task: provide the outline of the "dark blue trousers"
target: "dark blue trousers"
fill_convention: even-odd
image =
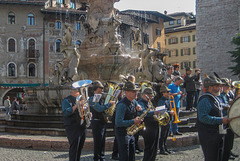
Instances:
[[[135,161],[135,140],[134,135],[132,136],[126,134],[126,130],[121,130],[123,129],[119,130],[118,128],[115,128],[115,134],[117,138],[118,143],[119,157],[119,161]]]
[[[101,122],[103,121],[97,120],[92,120],[91,124],[92,128],[93,137],[94,141],[94,161],[105,161],[105,154],[104,156],[105,148],[105,139],[106,127],[106,123]]]
[[[222,157],[220,153],[220,151],[222,147],[223,139],[223,135],[221,135],[217,133],[211,132],[211,129],[209,129],[202,127],[198,127],[198,131],[199,139],[203,152],[205,159],[205,161],[221,161]]]
[[[160,151],[163,151],[167,149],[166,145],[167,139],[169,132],[170,128],[170,124],[169,124],[165,126],[161,126],[161,132],[159,142],[159,147]]]
[[[142,131],[142,135],[144,139],[144,143],[145,147],[144,150],[144,154],[143,161],[155,161],[157,153],[158,146],[157,148],[158,143],[159,133],[159,128],[158,124],[149,125],[145,123],[146,129],[147,130]]]
[[[81,151],[83,147],[86,137],[87,131],[85,127],[86,126],[79,126],[81,125],[77,123],[73,123],[72,125],[65,126],[67,138],[70,145],[69,152],[69,161],[79,161],[80,159]]]

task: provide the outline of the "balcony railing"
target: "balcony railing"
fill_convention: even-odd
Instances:
[[[26,58],[29,59],[38,59],[40,55],[39,50],[26,50]]]

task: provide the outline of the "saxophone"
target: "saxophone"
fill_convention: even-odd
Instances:
[[[121,91],[120,90],[119,91],[120,87],[117,83],[111,82],[107,82],[109,91],[108,92],[107,96],[105,100],[105,104],[109,103],[110,101],[114,101],[116,102]],[[104,117],[106,121],[106,122],[110,122],[115,111],[116,107],[116,103],[114,104],[106,110],[105,109],[105,113]]]
[[[127,130],[127,134],[130,135],[135,135],[138,131],[142,130],[146,130],[144,129],[146,128],[144,122],[143,122],[139,124],[138,125],[134,124],[126,129]],[[139,116],[141,120],[145,118],[150,110],[154,107],[152,105],[151,103],[151,107],[150,107]],[[150,100],[146,94],[146,96],[147,98],[150,103]]]

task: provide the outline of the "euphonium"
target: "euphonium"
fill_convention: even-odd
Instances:
[[[178,119],[176,108],[174,98],[174,96],[170,95],[169,98],[170,106],[170,110],[173,110],[175,114],[174,117],[175,117],[175,121],[172,123],[179,123],[182,121]],[[172,106],[173,103],[173,108]]]
[[[141,89],[141,93],[144,93],[142,92],[146,89],[144,88],[151,87],[152,89],[152,83],[149,81],[144,81],[140,82]]]
[[[88,99],[89,99],[88,94],[88,89],[89,85],[93,82],[90,80],[83,80],[76,82],[71,85],[75,88],[80,88],[80,92],[81,96],[77,98],[77,106],[78,110],[81,120],[80,124],[84,124],[83,123],[85,119],[86,125],[86,127],[89,127],[91,122],[90,122],[92,115],[90,111],[90,109]],[[82,104],[78,103],[82,100],[83,100],[83,102]]]
[[[157,121],[158,121],[159,125],[162,126],[166,126],[170,121],[170,117],[168,113],[166,111],[165,113],[161,115],[162,114],[154,115],[153,114],[153,118]],[[153,105],[151,101],[149,100],[150,105],[153,107]]]
[[[127,130],[127,134],[130,135],[135,135],[138,131],[143,130],[145,129],[145,125],[143,121],[142,123],[138,124],[139,125],[134,124],[126,129]],[[152,104],[151,103],[151,108],[150,106],[147,110],[143,112],[144,113],[139,116],[139,117],[141,120],[146,117],[149,111],[153,108]],[[148,99],[148,100],[150,99],[146,96]]]
[[[117,83],[111,82],[107,82],[108,86],[108,90],[109,88],[107,96],[105,100],[105,104],[109,103],[111,101],[115,101],[116,103],[118,96],[119,92],[120,93],[119,91],[118,94],[116,94],[117,90],[121,89],[120,88],[120,87]],[[116,108],[116,104],[113,105],[109,108],[106,110],[105,111],[105,115],[104,117],[107,122],[109,122],[111,119],[114,113]]]

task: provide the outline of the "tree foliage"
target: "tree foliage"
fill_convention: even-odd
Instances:
[[[233,37],[231,43],[232,41],[232,44],[236,45],[236,46],[235,50],[231,51],[228,51],[228,53],[230,53],[232,58],[234,58],[230,61],[232,62],[234,62],[232,63],[236,65],[228,68],[232,70],[230,71],[234,74],[232,75],[238,75],[239,79],[240,77],[240,33],[238,33],[236,37]]]

